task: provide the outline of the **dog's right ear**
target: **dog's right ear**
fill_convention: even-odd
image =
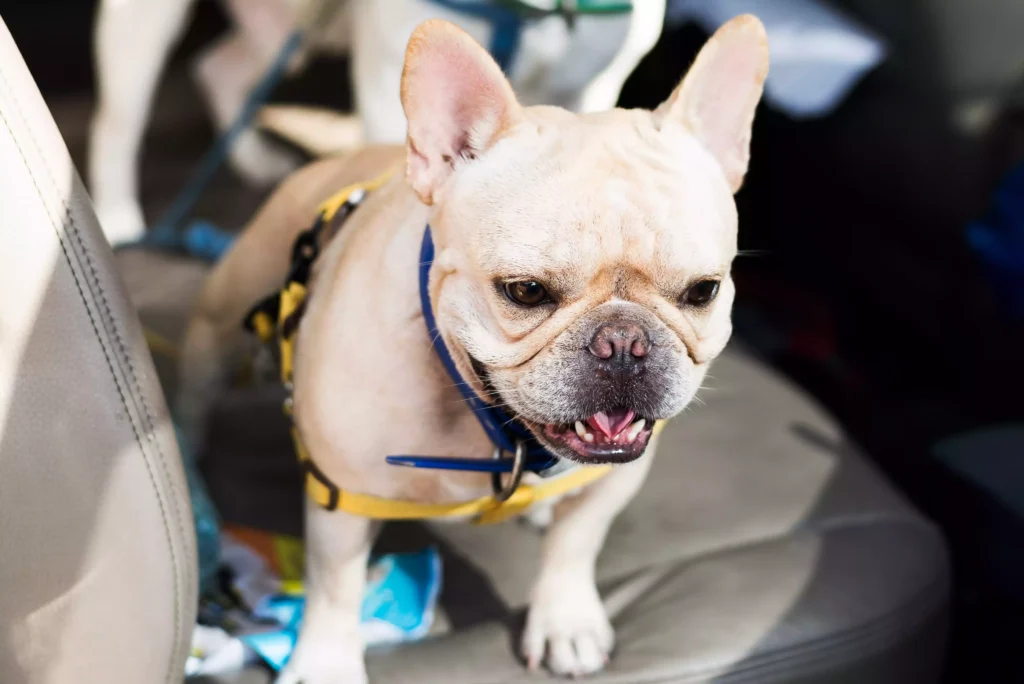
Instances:
[[[654,111],[655,120],[661,125],[681,124],[689,129],[717,159],[733,192],[740,188],[748,166],[751,129],[757,105],[761,97],[769,65],[768,43],[764,25],[753,15],[743,15],[732,19],[717,30],[701,50],[686,76],[668,99]]]
[[[466,33],[452,24],[441,20],[430,20],[417,27],[408,42],[401,84],[401,99],[408,123],[407,144],[407,180],[424,203],[432,205],[457,164],[473,159],[492,145],[507,130],[522,120],[522,113],[511,86],[490,54]]]

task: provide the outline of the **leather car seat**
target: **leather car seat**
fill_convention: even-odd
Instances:
[[[0,22],[0,286],[0,682],[4,684],[180,684],[196,609],[195,543],[186,483],[168,414],[136,316],[113,265],[113,258],[63,141],[6,27]]]

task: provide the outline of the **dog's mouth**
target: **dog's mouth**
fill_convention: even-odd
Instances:
[[[518,420],[530,429],[534,434],[554,455],[584,464],[612,463],[616,464],[627,463],[642,456],[653,432],[656,419],[639,415],[633,408],[625,407],[596,413],[567,423],[542,423],[529,420],[506,407],[513,419]],[[473,368],[489,393],[495,395],[486,366],[470,357]]]
[[[639,416],[630,407],[607,411],[602,411],[570,423],[543,425],[541,432],[544,439],[554,451],[573,460],[589,463],[624,463],[635,460],[642,455],[653,432],[655,420]]]

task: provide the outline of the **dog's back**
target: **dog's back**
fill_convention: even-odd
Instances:
[[[347,156],[337,156],[314,161],[286,178],[259,209],[228,252],[209,274],[191,316],[183,343],[178,397],[175,403],[176,416],[190,440],[201,439],[204,415],[212,398],[224,381],[230,360],[244,345],[243,318],[254,304],[281,286],[288,273],[293,241],[314,221],[320,203],[344,186],[378,176],[401,161],[405,150],[399,146],[367,147]]]

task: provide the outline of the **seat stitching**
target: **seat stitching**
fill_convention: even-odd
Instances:
[[[149,436],[148,441],[154,445],[160,460],[169,488],[175,489],[167,469],[166,458],[154,435],[153,420],[135,374],[134,367],[127,358],[126,347],[117,325],[113,318],[102,286],[98,280],[95,268],[85,248],[71,209],[58,191],[59,202],[63,207],[78,242],[86,253],[86,258],[93,276],[93,286],[98,290],[108,319],[107,323],[112,328],[130,372],[134,384],[135,394],[143,405]],[[155,492],[163,523],[173,566],[174,588],[173,612],[175,627],[173,631],[172,653],[176,655],[180,649],[179,629],[181,617],[179,611],[181,593],[177,554],[169,525],[169,516],[148,457],[144,459],[150,480]],[[129,419],[137,444],[142,448],[144,443],[137,426],[132,418],[130,406],[115,369],[115,364],[100,333],[99,326],[91,309],[83,286],[75,269],[70,268],[71,274],[97,340],[100,344],[107,365]],[[30,124],[18,106],[16,98],[9,97],[12,108],[18,115],[43,163],[52,189],[58,189]],[[45,196],[4,112],[0,110],[0,115],[17,148],[34,187],[41,198]],[[66,261],[72,265],[72,254],[51,214],[51,226],[54,230]],[[13,93],[4,71],[0,68],[0,77],[9,95]],[[176,520],[180,536],[185,538],[180,514],[173,516]],[[173,682],[178,673],[173,673],[169,668],[166,681]]]
[[[175,497],[181,495],[177,490],[168,468],[167,458],[155,433],[155,421],[145,394],[138,379],[136,370],[119,325],[114,317],[104,289],[101,283],[89,249],[82,237],[69,207],[69,216],[75,237],[83,253],[95,286],[99,292],[101,302],[109,324],[112,329],[122,360],[128,365],[128,372],[134,396],[138,397],[141,403],[145,419],[144,431],[147,440],[156,450],[160,467],[163,472],[164,481],[174,494],[169,500],[169,505],[175,509],[173,517],[176,522],[180,539],[185,539],[185,533],[181,512],[178,508]],[[171,556],[176,570],[178,566],[172,539],[171,542]],[[174,653],[176,652],[180,641],[176,638],[179,630],[175,629]],[[175,601],[175,624],[179,621],[177,601]],[[178,573],[174,572],[176,587],[178,583]],[[168,681],[173,681],[169,672]]]

